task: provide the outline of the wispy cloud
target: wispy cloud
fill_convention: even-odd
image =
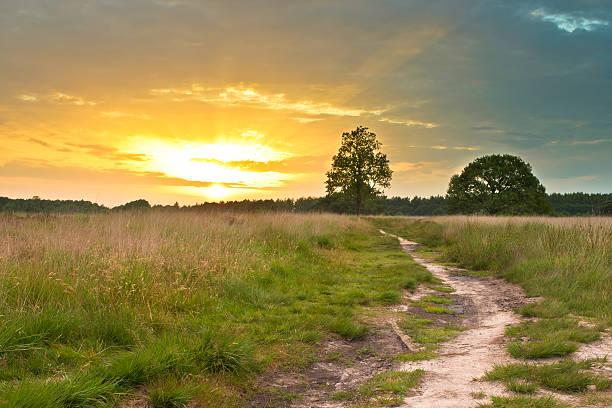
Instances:
[[[410,145],[406,147],[413,148],[433,149],[436,150],[458,150],[473,151],[477,151],[481,149],[480,146],[456,146],[434,145]]]
[[[99,116],[104,118],[115,119],[123,119],[121,118],[136,119],[149,120],[152,118],[147,114],[131,113],[127,112],[117,111],[106,111],[100,113]]]
[[[170,176],[163,172],[147,171],[134,171],[122,169],[96,169],[77,167],[59,166],[43,161],[11,161],[0,167],[0,176],[9,177],[21,177],[48,180],[67,180],[91,183],[108,184],[172,186],[185,187],[208,187],[219,185],[228,188],[249,189],[253,187],[241,182],[224,182],[191,180],[183,178]]]
[[[191,100],[228,106],[245,106],[263,109],[289,111],[299,114],[311,115],[316,118],[293,117],[292,119],[305,123],[323,119],[315,116],[343,116],[352,117],[369,116],[379,117],[389,109],[388,107],[382,108],[353,108],[337,106],[327,102],[318,102],[306,100],[302,101],[290,101],[284,93],[266,94],[250,87],[240,86],[221,88],[206,88],[194,83],[189,89],[164,88],[150,90],[150,94],[156,96],[170,96],[176,102]],[[438,126],[437,124],[408,119],[392,119],[383,117],[376,120],[390,123],[429,128]]]
[[[435,123],[419,121],[415,120],[399,119],[392,119],[385,117],[378,120],[384,122],[395,124],[399,124],[404,125],[410,127],[415,127],[434,128],[440,126]]]
[[[593,31],[598,28],[604,27],[609,25],[608,21],[599,19],[586,17],[577,13],[560,13],[550,12],[544,9],[538,9],[528,13],[533,17],[540,19],[541,21],[554,23],[559,29],[572,33],[577,30]]]
[[[477,124],[470,127],[470,130],[486,133],[502,133],[502,130],[495,126],[491,124],[483,123],[485,124]]]
[[[480,150],[481,148],[478,146],[454,146],[450,149],[457,150],[476,151]]]
[[[29,138],[28,140],[33,143],[46,147],[50,147],[50,144],[42,140],[34,138]]]
[[[18,99],[25,102],[35,102],[39,100],[37,96],[29,94],[19,94],[21,95],[17,95],[17,99]]]
[[[612,138],[605,138],[605,139],[585,140],[577,141],[573,141],[569,144],[573,146],[578,145],[596,145],[598,144],[612,142]]]
[[[575,183],[582,182],[593,181],[598,179],[598,176],[594,175],[586,175],[582,176],[573,177],[559,178],[548,178],[549,181],[561,181]]]
[[[400,162],[392,164],[391,166],[394,172],[401,172],[414,171],[423,169],[428,168],[435,167],[440,163],[431,161],[420,161],[416,162]]]
[[[206,158],[192,158],[191,161],[205,163],[211,163],[221,165],[226,167],[244,171],[257,172],[272,172],[298,174],[320,172],[324,170],[326,163],[329,158],[326,156],[295,156],[286,159],[265,161],[246,160],[232,161],[224,161]]]
[[[68,143],[68,145],[77,148],[84,150],[88,154],[113,160],[122,161],[145,161],[149,160],[149,156],[141,153],[132,153],[122,152],[115,147],[97,144],[82,144]]]
[[[285,110],[314,115],[349,116],[360,116],[367,113],[377,115],[381,113],[381,110],[374,110],[343,108],[335,106],[329,103],[320,103],[309,101],[301,101],[295,102],[289,101],[283,93],[271,94],[264,94],[252,88],[243,86],[220,88],[206,88],[194,83],[190,89],[176,89],[172,88],[160,89],[152,89],[150,93],[157,96],[164,95],[168,95],[173,96],[173,101],[194,100],[210,103],[215,103],[225,105],[245,105],[273,110]]]
[[[265,137],[265,134],[255,130],[246,130],[241,133],[242,138],[257,139],[261,139]]]
[[[59,104],[63,104],[79,106],[92,106],[96,105],[96,102],[88,100],[82,97],[68,94],[61,92],[56,92],[48,94],[20,94],[15,97],[21,101],[30,103],[37,102],[43,102]]]
[[[296,117],[292,117],[291,119],[303,124],[308,123],[319,121],[323,120],[323,118],[312,118]]]

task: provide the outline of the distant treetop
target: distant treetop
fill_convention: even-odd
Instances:
[[[137,210],[143,210],[150,209],[151,207],[148,201],[143,199],[139,199],[139,200],[132,201],[119,206],[113,207],[113,211],[117,210],[122,211],[126,210],[130,211]]]

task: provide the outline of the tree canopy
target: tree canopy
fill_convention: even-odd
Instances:
[[[545,189],[537,178],[533,175],[531,166],[519,157],[507,154],[501,155],[495,154],[481,157],[468,164],[459,175],[452,176],[447,193],[447,206],[449,214],[498,214],[511,215],[544,214],[550,213],[552,209],[547,199]]]
[[[392,174],[387,156],[380,151],[382,144],[378,141],[375,133],[368,131],[367,127],[358,126],[355,130],[342,133],[341,145],[337,154],[332,157],[332,169],[327,172],[326,188],[327,196],[331,208],[343,212],[353,212],[359,214],[366,212],[376,205],[377,201],[382,195],[382,189],[389,187]]]

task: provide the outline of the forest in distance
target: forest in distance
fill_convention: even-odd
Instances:
[[[299,212],[343,212],[331,208],[324,197],[310,197],[294,199],[270,199],[210,202],[182,206],[177,203],[173,205],[152,205],[147,201],[143,199],[132,201],[112,208],[85,200],[56,200],[42,199],[36,196],[28,199],[13,199],[6,197],[0,197],[0,212],[31,213],[92,213],[109,211],[155,209],[205,210],[212,211],[220,210],[225,211],[255,212],[268,211]],[[552,216],[589,216],[612,215],[612,193],[552,193],[547,195],[547,199],[553,210]],[[383,197],[378,199],[375,205],[369,212],[370,214],[427,216],[447,214],[447,202],[445,196],[416,197]]]

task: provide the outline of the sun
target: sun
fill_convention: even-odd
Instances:
[[[213,199],[221,199],[229,195],[230,194],[232,189],[222,186],[224,185],[218,184],[214,184],[209,187],[205,188],[205,195]]]

